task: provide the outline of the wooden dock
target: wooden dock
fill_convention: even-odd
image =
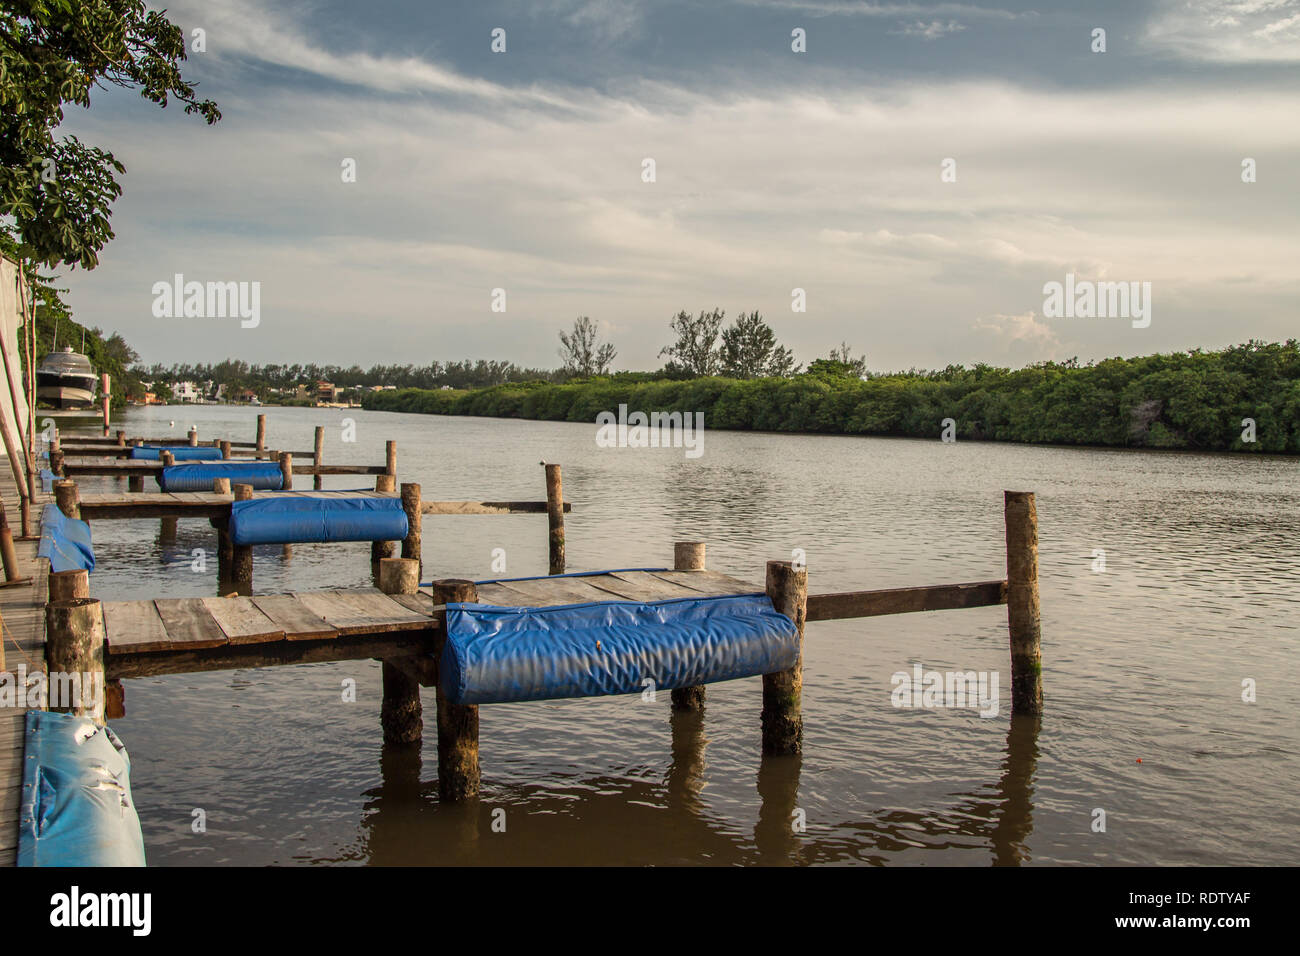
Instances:
[[[140,492],[136,493],[90,493],[77,496],[81,520],[111,520],[141,518],[228,518],[234,495],[211,492],[178,492],[172,493]],[[421,501],[422,514],[433,515],[536,514],[547,512],[547,501]],[[253,493],[253,499],[292,497],[355,499],[360,498],[401,498],[397,494],[373,491],[341,491],[265,491]],[[564,502],[564,511],[571,511],[571,503]]]
[[[14,543],[17,556],[25,575],[30,573],[33,583],[0,588],[0,614],[3,618],[3,650],[0,654],[0,670],[16,674],[21,665],[29,674],[46,671],[44,650],[46,587],[48,579],[48,560],[36,557],[38,541],[19,540]],[[18,812],[21,792],[25,729],[25,706],[0,708],[0,866],[15,866],[18,831]],[[0,494],[7,510],[17,512],[19,492],[6,468],[0,475]],[[38,527],[41,506],[52,499],[39,493],[34,502],[34,521]]]

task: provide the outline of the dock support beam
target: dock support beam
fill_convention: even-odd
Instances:
[[[66,570],[57,572],[51,571],[48,575],[48,603],[54,603],[89,598],[89,576],[87,571],[83,569]]]
[[[88,597],[73,600],[51,603],[46,606],[46,661],[51,683],[49,705],[50,710],[88,717],[101,726],[105,723],[104,664],[104,629],[100,601]],[[62,690],[80,690],[79,699],[65,700]],[[91,686],[85,686],[88,679]],[[95,693],[97,683],[99,692]]]
[[[231,580],[233,563],[233,549],[229,534],[229,517],[211,518],[211,523],[217,532],[218,595],[222,593],[222,586]],[[217,494],[231,494],[231,483],[229,478],[213,478],[213,492]]]
[[[389,744],[418,744],[422,738],[423,723],[419,681],[396,661],[382,660],[383,693],[381,711],[381,721],[384,743]],[[379,563],[379,588],[386,594],[416,594],[419,587],[419,573],[418,560],[404,558],[388,558]]]
[[[479,739],[479,715],[477,705],[455,705],[446,700],[440,684],[437,691],[438,773],[440,800],[459,801],[477,796],[480,788]],[[478,599],[477,589],[472,581],[457,579],[446,579],[433,582],[432,591],[434,604],[461,603],[476,603]],[[446,626],[438,629],[434,641],[434,658],[440,660],[446,638]]]
[[[421,486],[417,483],[402,483],[400,487],[401,502],[408,522],[408,533],[402,544],[400,557],[414,559],[419,562],[419,574],[423,576],[422,561],[422,505]]]
[[[102,417],[103,437],[108,437],[110,433],[111,383],[109,373],[101,373]]]
[[[791,561],[768,561],[766,568],[766,592],[775,610],[791,618],[799,634],[799,658],[790,670],[763,675],[762,750],[767,755],[796,754],[801,753],[802,739],[801,694],[802,690],[802,656],[807,604],[807,572],[805,567],[795,568]]]
[[[371,556],[372,564],[377,564],[383,560],[393,558],[396,551],[396,541],[376,541],[372,543]],[[379,493],[393,494],[396,490],[395,477],[391,475],[386,474],[376,476],[375,491]]]
[[[164,517],[160,519],[159,534],[160,541],[167,543],[175,541],[177,534],[178,519],[174,517]],[[175,463],[175,457],[171,451],[164,450],[159,453],[163,467],[173,467]],[[197,440],[197,432],[190,431],[190,444],[195,444]],[[161,487],[161,473],[158,480]]]
[[[257,417],[255,442],[255,449],[257,453],[254,457],[259,458],[263,457],[262,453],[266,450],[266,414],[259,414]]]
[[[198,447],[198,433],[197,428],[193,427],[187,432],[188,443],[190,447]]]
[[[549,575],[564,574],[566,560],[562,481],[560,465],[543,463],[545,470],[549,535]]]
[[[232,443],[228,440],[221,440],[219,444],[222,460],[230,460],[232,456]]]
[[[237,592],[242,595],[250,595],[252,590],[253,568],[253,555],[251,545],[236,545],[232,544],[231,578]],[[253,485],[236,482],[232,487],[234,501],[250,500],[253,496]]]
[[[293,485],[292,456],[289,452],[281,452],[278,457],[279,464],[282,476],[282,485],[281,490],[286,491],[292,490]]]
[[[12,532],[8,523],[4,508],[3,501],[0,501],[0,558],[2,558],[6,585],[14,585],[25,582],[31,582],[31,578],[21,576],[14,546]],[[0,671],[4,671],[4,659],[2,646],[0,649]]]
[[[706,566],[706,544],[702,542],[675,542],[674,547],[674,571],[703,571]],[[705,705],[706,685],[696,685],[688,687],[673,689],[671,693],[672,709],[676,711],[703,711]]]
[[[386,451],[385,468],[385,474],[395,482],[397,471],[397,449],[395,440],[387,440],[385,447]]]
[[[1041,669],[1041,625],[1038,583],[1038,538],[1035,493],[1005,491],[1006,558],[1008,582],[1007,599],[1012,678],[1012,715],[1037,715],[1043,712]]]

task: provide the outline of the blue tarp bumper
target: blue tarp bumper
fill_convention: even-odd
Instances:
[[[237,545],[355,541],[392,541],[405,539],[408,532],[408,523],[399,498],[317,498],[284,496],[238,501],[233,503],[229,528],[232,542]]]
[[[659,691],[777,672],[794,666],[799,654],[798,634],[791,619],[775,611],[769,599],[762,594],[648,602],[616,601],[542,608],[522,608],[469,604],[447,605],[448,634],[440,662],[440,683],[443,693],[455,704],[483,704],[643,692],[648,678]]]
[[[39,474],[42,484],[42,491],[47,494],[53,492],[53,483],[57,477],[47,468],[41,468]]]
[[[37,556],[49,558],[51,571],[63,571],[81,569],[93,572],[95,564],[90,528],[86,522],[69,518],[54,504],[47,504],[42,512],[41,535]]]
[[[220,448],[208,446],[157,446],[144,445],[131,447],[130,458],[138,460],[160,460],[162,450],[171,452],[175,461],[202,461],[223,460]]]
[[[124,745],[107,727],[99,728],[87,718],[51,712],[29,711],[26,715],[26,732],[23,783],[19,815],[18,865],[47,867],[98,866],[143,866],[145,862],[142,834],[130,790],[130,760]]]
[[[233,483],[251,484],[255,490],[280,490],[283,478],[278,462],[246,461],[214,461],[191,463],[167,467],[162,470],[159,480],[161,489],[166,492],[212,491],[214,478],[228,478]]]

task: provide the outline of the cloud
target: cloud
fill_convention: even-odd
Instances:
[[[964,25],[952,20],[945,22],[937,20],[927,22],[917,21],[903,25],[893,32],[900,35],[917,37],[927,40],[932,40],[959,32],[965,29]]]
[[[958,3],[879,3],[866,0],[740,0],[741,4],[801,12],[816,16],[851,16],[893,18],[915,18],[959,16],[994,19],[1013,19],[1037,16],[1034,12],[1016,12],[1000,8]]]
[[[1056,330],[1039,321],[1035,311],[1031,310],[1020,314],[996,314],[977,319],[972,328],[983,333],[990,334],[1005,345],[1023,343],[1032,346],[1035,352],[1041,354],[1048,351],[1054,352],[1060,345]]]
[[[1144,39],[1148,45],[1171,55],[1187,59],[1229,63],[1295,62],[1300,59],[1300,0],[1164,0],[1146,25]]]

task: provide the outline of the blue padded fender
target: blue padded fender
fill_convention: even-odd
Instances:
[[[37,556],[49,558],[51,571],[63,571],[81,569],[93,572],[95,563],[89,524],[84,521],[69,518],[54,504],[47,504],[42,512],[41,535]]]
[[[222,460],[221,448],[207,446],[157,446],[144,445],[131,447],[130,458],[138,460],[160,460],[162,451],[166,450],[171,452],[175,461],[203,461]]]
[[[106,727],[97,727],[90,719],[66,714],[33,710],[27,712],[22,793],[20,805],[17,862],[19,866],[65,867],[78,866],[144,866],[145,860],[142,833],[130,789],[130,758],[120,740]]]
[[[440,686],[450,701],[457,704],[496,703],[642,692],[648,677],[657,689],[672,689],[782,671],[793,666],[799,655],[799,636],[791,619],[775,611],[765,594],[677,599],[654,602],[616,601],[537,608],[502,607],[464,603],[447,605],[447,637],[440,662]]]
[[[283,478],[278,462],[255,461],[212,461],[190,463],[163,468],[159,479],[162,490],[168,492],[212,491],[214,478],[228,478],[233,483],[251,484],[255,490],[280,490]]]
[[[408,534],[408,522],[399,498],[331,498],[299,497],[286,495],[233,502],[229,528],[232,542],[237,545],[320,542],[403,540]]]

